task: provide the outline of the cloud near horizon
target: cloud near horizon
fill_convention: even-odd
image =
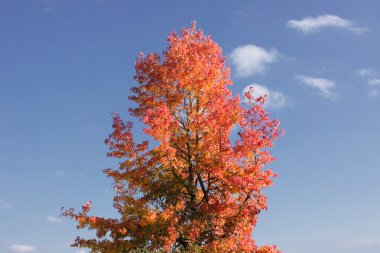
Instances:
[[[0,199],[0,209],[7,209],[11,208],[11,204],[7,201],[3,199]]]
[[[276,49],[267,50],[258,46],[251,44],[247,44],[249,45],[240,46],[234,49],[230,55],[231,62],[235,67],[237,77],[246,77],[253,76],[259,74],[263,74],[267,71],[268,65],[277,61],[279,56],[280,55]]]
[[[14,244],[10,246],[9,250],[12,252],[19,253],[23,253],[36,252],[37,250],[38,249],[34,246],[30,245],[16,244]]]
[[[309,16],[304,18],[300,20],[289,20],[286,25],[288,27],[297,30],[306,34],[313,33],[320,31],[322,28],[333,27],[344,29],[351,32],[358,34],[364,33],[364,32],[368,31],[368,28],[359,26],[353,21],[344,19],[338,16],[334,15],[324,14],[326,15],[321,15],[314,17]]]
[[[269,89],[265,86],[258,84],[250,84],[244,88],[243,93],[249,92],[250,88],[253,88],[252,96],[255,98],[267,95],[267,99],[265,103],[264,104],[264,108],[269,109],[273,109],[278,110],[285,107],[292,106],[293,102],[289,97],[278,91]]]
[[[48,222],[53,223],[59,223],[63,220],[62,219],[61,217],[57,217],[50,215],[48,215],[47,218],[46,218]]]
[[[312,77],[308,76],[300,75],[296,75],[295,78],[301,82],[303,84],[311,87],[318,90],[320,95],[327,98],[332,100],[336,100],[338,99],[338,95],[334,92],[333,93],[333,89],[336,85],[334,81],[328,79]]]
[[[365,247],[372,246],[379,247],[380,249],[380,239],[376,240],[377,239],[367,239],[363,240],[351,241],[351,242],[347,244],[347,246],[354,247]]]

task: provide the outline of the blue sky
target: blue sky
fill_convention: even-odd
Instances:
[[[260,92],[270,95],[267,107],[273,117],[279,119],[286,135],[277,142],[274,152],[278,160],[270,166],[279,174],[274,187],[268,190],[269,210],[262,214],[254,235],[258,244],[276,243],[284,253],[374,253],[380,251],[380,167],[379,163],[380,123],[380,2],[376,0],[306,1],[297,0],[283,1],[206,1],[36,0],[0,0],[0,252],[77,253],[87,252],[68,247],[77,234],[87,234],[76,230],[74,222],[59,219],[60,206],[79,208],[85,201],[93,200],[93,215],[113,216],[111,182],[101,171],[117,164],[104,156],[107,150],[103,142],[111,130],[111,112],[119,112],[127,120],[129,107],[134,105],[127,100],[130,88],[133,84],[134,62],[138,53],[162,52],[166,45],[165,39],[171,30],[179,30],[193,20],[222,47],[232,69],[233,93],[240,94],[251,84]],[[136,124],[137,138],[143,138],[138,131],[141,125]]]

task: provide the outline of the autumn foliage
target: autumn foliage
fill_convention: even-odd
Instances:
[[[258,247],[252,237],[253,230],[257,222],[260,211],[267,209],[267,200],[261,191],[272,184],[272,178],[276,175],[265,166],[275,159],[270,155],[269,150],[280,133],[278,120],[271,120],[267,112],[263,109],[264,97],[254,98],[251,91],[245,94],[245,98],[241,101],[239,96],[233,96],[228,88],[232,83],[230,73],[221,49],[209,36],[205,36],[193,23],[191,27],[182,29],[179,35],[171,33],[167,39],[168,45],[162,56],[154,53],[147,56],[140,54],[135,64],[136,74],[134,78],[139,85],[131,89],[133,95],[129,98],[136,103],[138,107],[130,109],[130,114],[142,121],[145,125],[143,132],[155,140],[153,147],[149,146],[148,142],[136,143],[132,135],[132,123],[123,121],[117,113],[113,116],[113,131],[105,141],[109,148],[108,156],[120,159],[120,166],[116,169],[105,169],[105,174],[114,180],[115,191],[114,206],[120,214],[119,219],[89,216],[91,202],[84,203],[81,211],[63,210],[63,215],[74,218],[78,223],[78,228],[87,228],[96,232],[96,237],[92,239],[77,238],[72,246],[88,248],[95,252],[230,252],[279,253],[275,246]],[[231,136],[232,132],[237,132],[236,136]]]

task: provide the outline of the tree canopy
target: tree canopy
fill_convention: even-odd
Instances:
[[[132,88],[130,98],[138,107],[130,109],[130,113],[144,123],[143,132],[155,140],[152,146],[147,141],[135,143],[132,132],[132,123],[123,121],[118,114],[113,114],[113,131],[105,141],[109,148],[108,156],[120,159],[119,168],[104,171],[114,182],[115,191],[114,206],[120,214],[119,218],[96,217],[89,214],[91,202],[86,202],[78,213],[73,209],[63,210],[63,215],[73,218],[78,222],[78,227],[96,231],[96,237],[92,239],[77,238],[72,246],[88,248],[95,252],[119,253],[124,252],[267,252],[279,252],[275,246],[258,247],[252,236],[260,211],[267,209],[267,200],[262,191],[272,184],[272,178],[277,175],[265,166],[274,160],[269,151],[280,134],[279,121],[270,119],[263,107],[265,97],[256,98],[250,89],[242,100],[227,88],[233,83],[230,79],[230,70],[219,46],[192,23],[191,27],[182,29],[179,34],[172,32],[167,39],[168,46],[161,56],[155,53],[144,56],[141,52],[135,64],[137,86]]]

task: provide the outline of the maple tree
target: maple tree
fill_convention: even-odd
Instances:
[[[228,87],[232,82],[230,78],[230,70],[219,46],[208,36],[203,35],[202,30],[196,28],[195,21],[191,27],[182,29],[179,36],[173,32],[168,36],[168,46],[162,57],[154,53],[147,56],[140,54],[135,64],[136,72],[135,79],[140,85],[132,88],[133,95],[129,98],[139,106],[130,109],[130,113],[145,124],[144,132],[155,140],[156,146],[150,148],[147,141],[135,143],[132,134],[132,123],[123,121],[118,114],[113,114],[113,131],[105,141],[110,150],[107,156],[121,159],[118,169],[105,169],[105,173],[114,180],[115,191],[114,206],[120,214],[120,219],[89,216],[91,202],[86,202],[78,213],[73,209],[63,210],[63,215],[73,218],[78,222],[78,228],[87,228],[96,232],[96,239],[77,238],[72,246],[88,248],[93,252],[236,252],[275,253],[281,252],[274,246],[258,247],[252,237],[252,233],[257,221],[259,212],[267,208],[267,200],[261,191],[272,184],[272,178],[276,176],[266,165],[275,159],[268,152],[280,134],[279,121],[270,119],[268,114],[263,108],[265,97],[254,98],[251,90],[245,94],[245,99],[241,102],[239,96],[234,97]],[[234,126],[238,131],[235,141],[231,136]]]

